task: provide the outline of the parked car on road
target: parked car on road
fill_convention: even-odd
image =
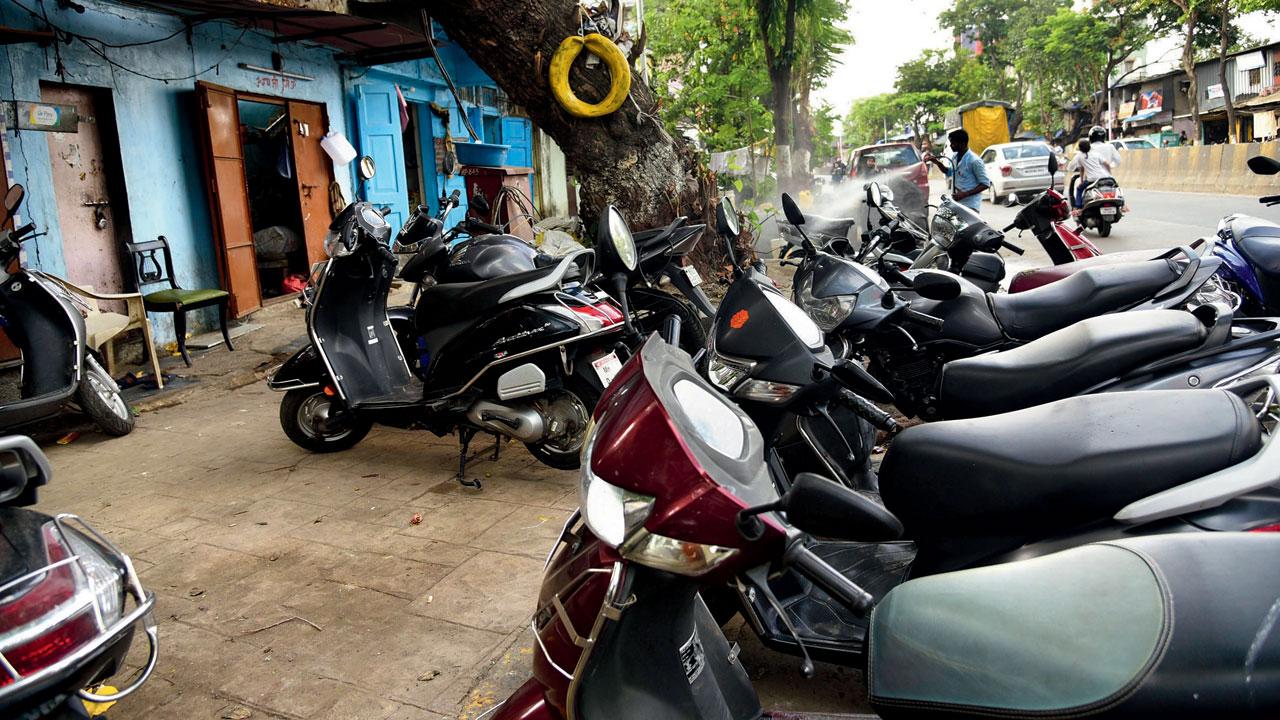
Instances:
[[[1053,150],[1044,142],[1024,142],[993,144],[983,152],[981,157],[992,183],[986,195],[991,202],[998,202],[1011,193],[1030,191],[1040,192],[1046,189],[1048,179],[1047,160]],[[1062,189],[1062,180],[1060,176],[1054,176],[1054,189]]]
[[[1144,138],[1122,138],[1110,141],[1112,145],[1119,150],[1152,149],[1158,147],[1150,141]]]
[[[851,179],[855,180],[851,187],[861,195],[865,183],[875,180],[893,190],[896,205],[913,220],[923,223],[927,217],[927,209],[929,198],[929,185],[928,166],[923,161],[917,148],[910,142],[897,142],[859,147],[852,151],[849,171]]]

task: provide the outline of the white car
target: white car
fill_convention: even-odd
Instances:
[[[997,203],[1011,193],[1033,193],[1048,189],[1049,185],[1048,161],[1053,151],[1045,142],[1025,141],[992,145],[985,149],[980,157],[986,168],[991,184],[986,195],[991,202]],[[1054,177],[1054,188],[1062,190],[1064,180],[1061,169]]]
[[[1139,138],[1124,138],[1110,141],[1112,145],[1119,150],[1154,149],[1157,147],[1147,139]]]

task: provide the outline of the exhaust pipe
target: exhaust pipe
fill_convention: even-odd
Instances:
[[[543,415],[531,406],[510,406],[481,400],[474,403],[466,412],[467,419],[478,426],[526,443],[540,442],[545,436],[545,425]]]

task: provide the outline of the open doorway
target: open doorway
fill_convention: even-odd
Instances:
[[[259,284],[263,300],[292,293],[307,271],[307,251],[298,194],[296,163],[289,138],[290,126],[287,106],[282,103],[240,98],[237,102],[243,148],[245,176],[249,195],[250,218]]]

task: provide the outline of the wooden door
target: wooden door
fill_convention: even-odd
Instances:
[[[109,188],[109,172],[118,172],[119,168],[108,168],[102,134],[114,129],[100,127],[102,119],[111,116],[98,106],[93,91],[85,88],[43,83],[40,94],[43,102],[74,106],[81,119],[76,133],[47,133],[53,184],[67,279],[78,285],[92,287],[98,292],[115,293],[125,290],[120,259],[122,244],[128,237],[118,237],[119,220],[127,220],[125,199],[112,197]],[[123,302],[101,303],[104,310],[124,312]]]
[[[199,81],[196,85],[201,142],[203,150],[215,247],[223,288],[231,294],[231,312],[237,317],[241,317],[261,307],[261,292],[257,270],[236,94],[233,90]]]
[[[333,217],[329,200],[329,187],[333,181],[332,162],[320,144],[327,126],[324,107],[318,104],[290,100],[288,107],[290,126],[289,133],[294,159],[303,229],[309,262],[314,263],[326,259],[323,241]]]

